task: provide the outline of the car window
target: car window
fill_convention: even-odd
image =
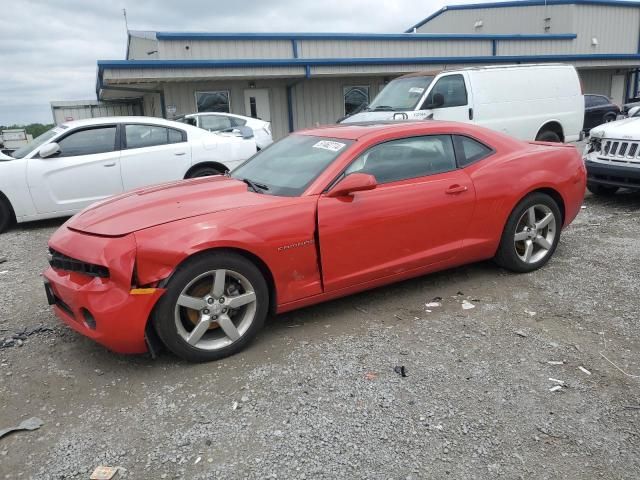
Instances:
[[[458,157],[458,165],[462,168],[482,159],[493,153],[493,150],[485,145],[475,140],[465,136],[456,135],[454,136]]]
[[[228,129],[233,127],[230,118],[225,116],[213,115],[204,115],[200,117],[200,127],[209,131],[219,131]]]
[[[239,118],[235,117],[228,117],[233,127],[243,126],[246,125],[247,121],[244,119]]]
[[[100,127],[81,130],[73,132],[59,141],[60,149],[60,153],[57,157],[66,157],[104,153],[111,152],[116,150],[116,125],[111,126]]]
[[[168,142],[168,128],[150,125],[134,124],[125,126],[126,145],[128,149],[148,147],[160,145],[166,145]]]
[[[386,142],[373,147],[365,152],[348,167],[344,174],[357,173],[365,173],[373,175],[380,184],[445,172],[456,169],[455,157],[452,140],[449,135],[436,135],[432,136],[414,137]]]
[[[584,96],[585,102],[585,107],[590,107],[595,106],[595,99],[593,95],[586,95]]]
[[[174,143],[178,143],[185,142],[186,140],[186,134],[182,131],[170,128],[168,128],[168,143],[172,144]]]
[[[610,100],[606,97],[602,96],[597,96],[596,95],[595,100],[596,105],[601,106],[608,105],[610,104]]]
[[[467,105],[467,93],[463,75],[448,75],[438,80],[423,103],[422,109],[430,109],[436,102],[434,101],[436,94],[442,95],[444,102],[439,108],[462,106]]]

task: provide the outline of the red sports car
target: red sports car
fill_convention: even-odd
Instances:
[[[453,266],[494,258],[499,265],[517,272],[528,272],[543,266],[556,250],[561,230],[578,214],[585,190],[585,168],[575,146],[520,141],[468,123],[423,122],[329,126],[294,133],[255,155],[228,175],[189,180],[138,190],[95,204],[69,220],[49,240],[50,267],[44,274],[48,299],[58,316],[72,328],[119,353],[140,353],[154,348],[158,339],[175,354],[192,362],[223,358],[244,348],[261,328],[268,314],[283,312]]]

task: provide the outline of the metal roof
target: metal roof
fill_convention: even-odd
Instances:
[[[640,7],[640,2],[623,0],[518,0],[514,1],[494,2],[485,3],[450,5],[443,7],[439,10],[407,29],[404,33],[411,33],[413,30],[422,26],[438,16],[448,11],[491,8],[518,7],[541,6],[566,5],[594,5],[624,7]]]

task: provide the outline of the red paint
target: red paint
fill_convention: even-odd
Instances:
[[[473,125],[441,122],[409,123],[373,126],[331,126],[296,133],[356,140],[298,197],[278,197],[250,192],[244,183],[225,177],[204,178],[134,191],[97,204],[72,218],[50,240],[51,247],[71,257],[109,267],[110,279],[91,278],[50,268],[44,273],[58,296],[73,309],[74,319],[56,307],[56,313],[76,330],[123,354],[145,351],[144,329],[161,289],[152,295],[129,295],[135,266],[137,286],[156,286],[190,256],[210,249],[233,249],[254,258],[269,270],[275,286],[277,312],[283,312],[422,274],[494,257],[508,215],[519,201],[534,189],[553,189],[563,199],[566,225],[576,217],[582,202],[587,177],[578,151],[572,146],[523,142]],[[363,179],[350,180],[360,190],[344,196],[329,196],[326,190],[349,163],[365,150],[381,142],[408,136],[457,133],[473,137],[494,148],[495,154],[462,170],[369,187]],[[92,331],[78,321],[81,307],[89,309],[96,317],[98,328]]]

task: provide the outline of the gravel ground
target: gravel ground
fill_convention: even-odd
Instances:
[[[121,466],[117,478],[148,479],[180,478],[187,479],[283,478],[292,479],[549,478],[640,479],[640,377],[640,344],[637,333],[640,260],[640,195],[625,193],[608,200],[587,196],[580,217],[564,233],[554,259],[542,270],[526,275],[509,274],[488,262],[442,272],[273,318],[254,344],[240,355],[209,364],[191,366],[167,354],[157,358],[116,356],[59,324],[47,306],[39,274],[45,267],[45,241],[62,222],[43,222],[20,226],[0,237],[0,254],[9,260],[0,266],[0,343],[27,329],[20,339],[6,340],[0,351],[0,429],[36,415],[45,422],[39,430],[14,433],[0,440],[0,478],[87,479],[97,465]],[[442,306],[425,307],[437,296]],[[406,378],[393,370],[404,365]],[[465,300],[476,307],[462,309]]]

